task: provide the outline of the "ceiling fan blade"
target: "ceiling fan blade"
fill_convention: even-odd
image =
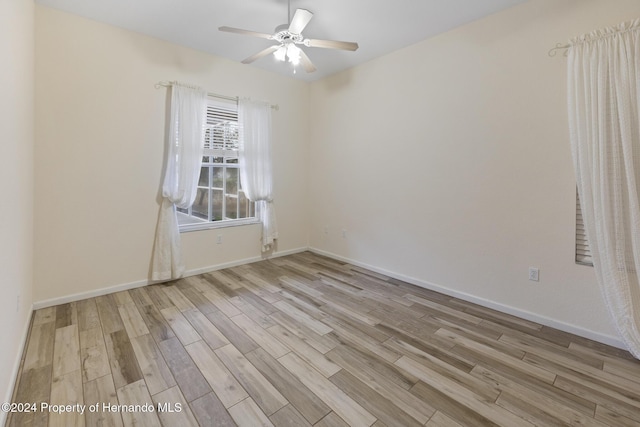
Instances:
[[[297,9],[291,22],[289,26],[288,31],[293,34],[301,34],[304,29],[307,25],[313,16],[313,13],[305,9]]]
[[[328,40],[310,39],[304,39],[304,45],[310,47],[315,47],[324,48],[345,50],[354,51],[358,49],[358,43],[353,42],[335,41]]]
[[[229,32],[234,33],[256,37],[258,37],[267,39],[271,39],[274,37],[270,34],[262,33],[246,30],[231,27],[223,26],[219,27],[219,31]]]
[[[276,51],[280,46],[279,45],[275,45],[267,48],[247,58],[242,61],[241,62],[245,64],[249,64],[255,61]]]
[[[307,73],[311,73],[317,70],[313,63],[312,63],[310,59],[303,50],[300,50],[300,55],[301,63],[303,67]]]

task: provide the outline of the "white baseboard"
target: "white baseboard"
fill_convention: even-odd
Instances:
[[[36,302],[33,305],[33,310],[49,307],[113,293],[137,288],[160,282],[147,279],[106,287],[89,291],[54,298]],[[273,253],[267,257],[259,256],[242,259],[186,271],[183,277],[187,277],[201,274],[222,269],[228,268],[260,261],[267,259],[280,257],[302,252],[307,251],[308,247],[304,247]]]
[[[29,314],[22,331],[22,342],[20,347],[18,350],[16,359],[12,371],[11,371],[9,387],[6,393],[5,398],[2,402],[12,402],[13,395],[15,386],[16,386],[21,363],[26,348],[30,325],[34,309],[32,304]],[[0,411],[0,426],[4,426],[7,419],[7,413],[3,411]]]
[[[527,311],[499,303],[473,295],[447,288],[436,284],[383,269],[316,248],[310,247],[308,251],[344,262],[382,274],[389,277],[409,283],[414,285],[486,307],[530,321],[602,343],[621,349],[628,350],[623,341],[618,337],[596,332]]]

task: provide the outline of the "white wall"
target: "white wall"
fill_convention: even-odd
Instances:
[[[620,345],[606,311],[592,268],[574,264],[575,182],[569,145],[566,106],[566,58],[546,56],[549,49],[573,36],[640,16],[640,2],[633,0],[534,0],[312,84],[311,91],[310,207],[312,248],[411,278],[415,282],[585,335]],[[540,283],[528,282],[528,266],[540,268]]]
[[[11,394],[29,319],[32,300],[33,203],[33,112],[34,98],[33,67],[34,61],[33,32],[34,28],[33,5],[32,0],[1,0],[0,5],[0,56],[3,60],[0,69],[0,85],[2,92],[0,99],[0,177],[3,191],[3,203],[0,212],[0,271],[2,275],[2,297],[0,301],[0,317],[2,350],[0,354],[0,389],[5,401],[11,401]],[[0,425],[4,423],[4,413],[0,413]]]
[[[36,5],[36,76],[35,231],[37,238],[35,253],[35,301],[43,301],[120,285],[144,282],[148,277],[156,221],[164,150],[163,144],[166,89],[155,90],[154,85],[162,80],[177,80],[201,86],[212,92],[263,99],[279,105],[280,110],[273,114],[274,142],[275,200],[280,230],[278,252],[307,247],[306,171],[309,91],[308,84],[127,31]],[[260,227],[253,225],[182,234],[186,268],[194,270],[260,256]],[[216,234],[223,234],[223,244],[215,245]]]

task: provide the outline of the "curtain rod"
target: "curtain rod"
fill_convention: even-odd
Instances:
[[[232,97],[234,96],[229,96],[208,92],[207,91],[207,96],[212,97],[238,102],[239,98],[238,96]],[[155,88],[158,89],[161,87],[170,87],[175,83],[173,82],[162,81],[155,84]],[[277,111],[279,110],[279,105],[275,104],[276,105],[270,104],[271,108]]]
[[[556,56],[558,50],[565,50],[564,54],[562,55],[566,57],[568,54],[568,50],[567,50],[570,46],[569,44],[565,44],[557,43],[556,46],[548,51],[548,56],[552,57]]]

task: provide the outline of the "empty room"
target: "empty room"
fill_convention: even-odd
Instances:
[[[0,223],[0,265],[2,270],[0,380],[3,395],[0,425],[13,426],[553,426],[557,425],[640,426],[640,13],[638,0],[404,0],[396,1],[232,0],[184,1],[0,0],[1,112],[0,174],[5,195]]]

